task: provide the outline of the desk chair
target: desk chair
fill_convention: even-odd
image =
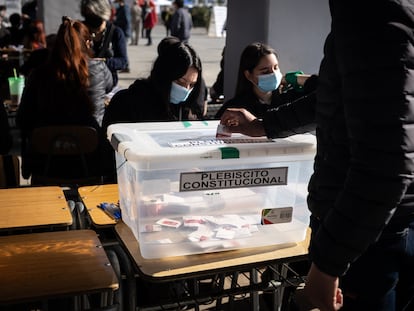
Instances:
[[[30,142],[30,149],[33,156],[41,159],[41,170],[38,169],[32,173],[32,185],[48,185],[71,186],[96,184],[102,183],[102,176],[99,155],[99,136],[97,130],[89,126],[71,125],[64,126],[52,126],[40,127],[33,130]]]
[[[12,188],[20,186],[20,163],[19,159],[17,155],[0,155],[0,188]]]

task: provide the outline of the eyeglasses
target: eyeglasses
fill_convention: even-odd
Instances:
[[[97,32],[99,31],[93,32],[91,32],[91,37],[94,38],[98,37],[104,34],[106,30],[106,28],[102,29],[104,30]]]

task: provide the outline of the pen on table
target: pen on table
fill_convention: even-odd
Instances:
[[[119,221],[117,220],[121,219],[121,213],[118,206],[116,204],[103,202],[97,206],[102,209],[106,214],[116,221]]]

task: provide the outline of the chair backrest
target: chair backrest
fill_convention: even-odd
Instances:
[[[90,167],[91,163],[86,160],[93,153],[97,153],[99,145],[99,135],[95,128],[87,126],[73,125],[67,125],[63,126],[48,126],[36,128],[33,130],[30,141],[30,150],[33,155],[39,155],[44,157],[43,168],[40,173],[33,172],[32,177],[32,184],[54,184],[58,185],[81,184],[89,184],[95,182],[102,177],[95,172],[91,172]],[[93,164],[97,164],[97,159]]]
[[[20,161],[17,155],[0,155],[0,188],[12,188],[20,186]]]
[[[91,153],[97,149],[99,141],[96,129],[86,126],[48,126],[34,129],[31,137],[32,151],[42,154],[49,155],[77,155]]]

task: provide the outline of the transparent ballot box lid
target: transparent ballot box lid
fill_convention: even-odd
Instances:
[[[229,138],[216,138],[216,132],[219,121],[213,121],[158,122],[136,123],[124,123],[114,124],[108,127],[107,135],[115,151],[142,169],[181,167],[186,167],[190,164],[201,163],[206,166],[208,162],[214,162],[218,165],[224,165],[233,159],[241,163],[256,161],[273,162],[275,156],[281,160],[288,157],[289,160],[302,160],[313,159],[315,153],[316,141],[315,136],[311,134],[296,135],[282,139],[269,139],[265,137],[251,137],[235,133]]]

